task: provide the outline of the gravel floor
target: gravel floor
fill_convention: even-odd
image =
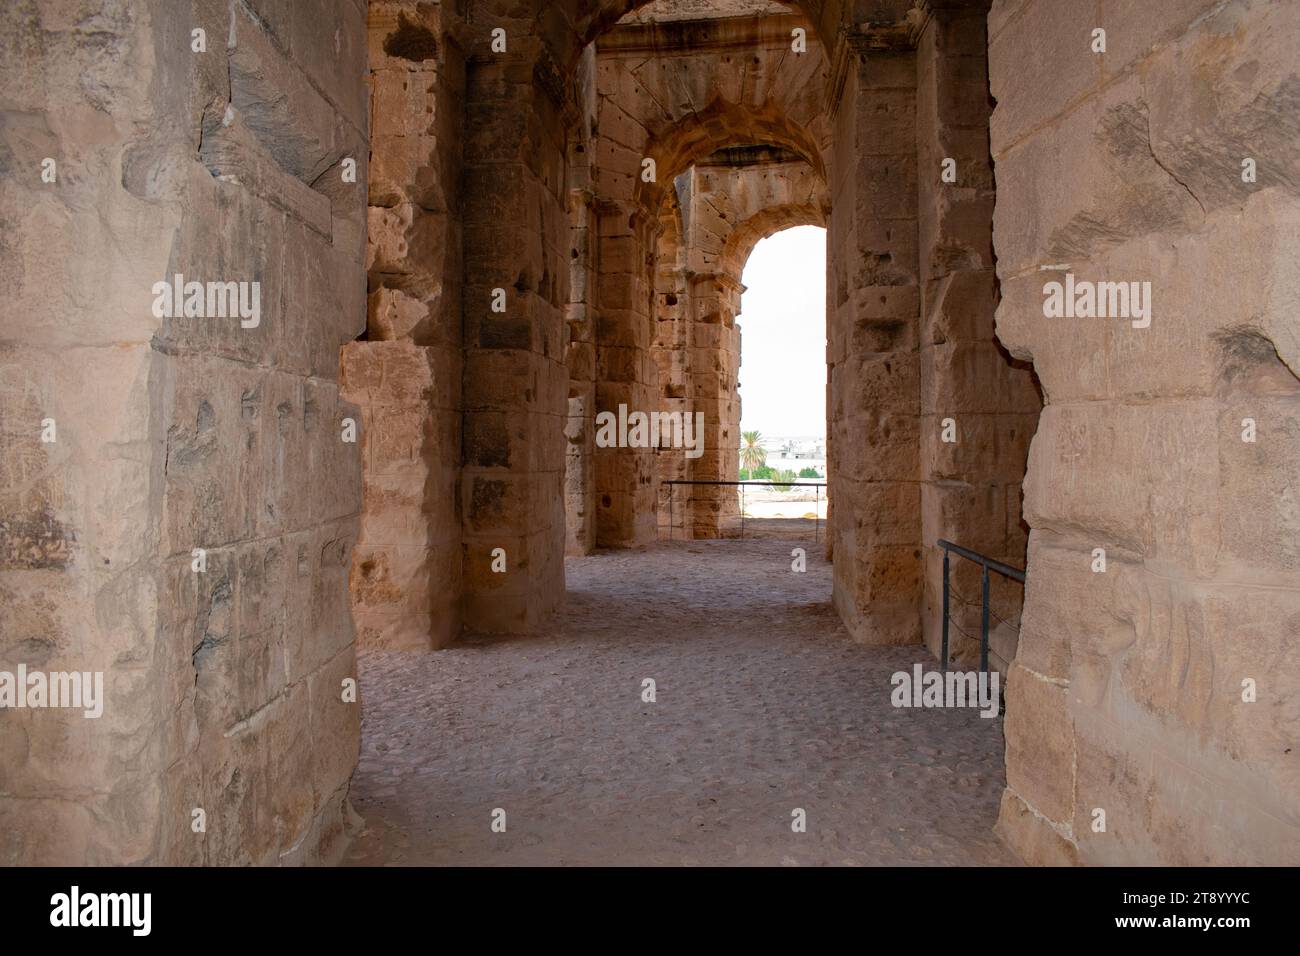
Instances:
[[[369,865],[471,864],[668,865],[1008,864],[1014,861],[991,834],[1003,781],[1001,719],[981,719],[975,710],[895,709],[890,702],[892,672],[935,663],[921,647],[875,648],[851,643],[830,605],[830,566],[808,542],[808,573],[792,574],[790,550],[799,542],[771,538],[661,543],[652,547],[567,560],[568,606],[549,634],[523,639],[467,639],[451,649],[427,655],[378,653],[362,656],[363,746],[351,796],[367,827],[354,839],[346,863]],[[792,832],[793,809],[806,811],[807,832]],[[641,701],[644,678],[656,681],[656,702]],[[505,833],[491,830],[495,809],[505,810]]]

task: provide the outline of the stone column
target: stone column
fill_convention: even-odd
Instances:
[[[464,86],[464,58],[440,16],[441,8],[410,2],[372,3],[369,18],[372,141],[369,192],[369,310],[366,338],[343,349],[342,382],[346,398],[359,404],[362,414],[364,496],[360,538],[352,560],[352,606],[360,647],[422,650],[445,646],[461,634],[462,562],[458,500],[461,440],[461,261],[458,188],[460,173]]]
[[[829,475],[834,517],[829,530],[834,540],[834,604],[853,636],[864,643],[909,644],[920,639],[921,553],[920,527],[918,310],[920,293],[917,249],[915,104],[916,60],[914,52],[870,49],[861,37],[848,40],[841,61],[835,123],[828,271],[829,444],[835,456]]]
[[[594,304],[594,284],[595,218],[592,193],[587,189],[570,189],[571,289],[566,315],[569,332],[569,342],[566,361],[569,378],[566,466],[565,475],[566,553],[576,555],[591,553],[595,545],[594,427],[596,362]]]
[[[655,323],[652,353],[659,384],[659,411],[683,415],[689,413],[689,373],[687,360],[690,324],[690,299],[682,231],[682,213],[674,193],[668,198],[660,218],[662,229],[656,258]],[[660,537],[690,538],[689,519],[693,490],[691,486],[670,486],[667,481],[690,479],[688,460],[684,455],[670,452],[656,455],[658,491],[658,524]]]
[[[704,481],[736,481],[738,474],[740,403],[737,390],[740,355],[740,330],[736,324],[743,288],[738,277],[727,273],[693,274],[690,279],[692,314],[688,360],[690,387],[689,415],[699,411],[704,416],[703,451],[701,457],[687,461],[692,479]],[[719,538],[738,516],[738,493],[734,487],[696,486],[693,490],[690,513],[692,538]]]
[[[565,313],[570,273],[564,123],[554,69],[539,42],[516,36],[505,54],[481,54],[468,67],[464,178],[462,184],[464,223],[464,469],[462,495],[466,626],[490,632],[529,632],[545,622],[564,599],[564,484],[568,383]]]
[[[633,201],[603,201],[599,207],[598,291],[596,412],[618,413],[619,406],[649,414],[659,408],[657,370],[651,355],[652,329],[653,251],[657,241],[658,223]],[[654,450],[648,448],[596,447],[597,544],[604,547],[631,547],[653,540],[657,534]]]

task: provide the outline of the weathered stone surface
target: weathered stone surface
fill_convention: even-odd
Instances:
[[[1075,787],[1073,765],[1075,746],[1074,729],[1068,713],[1069,687],[1049,680],[1017,663],[1011,670],[1007,690],[1008,700],[1004,730],[1007,739],[1008,761],[1008,788],[1050,821],[1067,825],[1073,818]]]
[[[359,502],[359,460],[337,437],[338,347],[364,328],[364,283],[354,201],[315,182],[345,154],[364,157],[364,102],[358,72],[363,10],[350,0],[320,19],[251,19],[247,8],[205,4],[174,13],[114,2],[87,21],[67,7],[21,4],[0,28],[7,63],[0,157],[7,174],[0,204],[25,210],[7,239],[1,283],[6,301],[0,374],[6,454],[0,484],[1,669],[27,666],[104,673],[103,717],[52,709],[0,714],[5,863],[129,864],[313,862],[322,859],[324,834],[342,814],[357,743],[356,717],[311,736],[307,685],[328,661],[352,660],[345,565]],[[258,283],[260,314],[246,327],[237,316],[162,314],[153,285],[178,273],[187,281]],[[188,24],[192,15],[207,29],[207,53],[191,53]],[[320,63],[325,28],[337,34],[336,63]],[[333,770],[317,780],[308,771],[313,752]],[[41,159],[57,160],[57,178],[41,181]],[[208,813],[206,834],[190,828],[196,807]],[[38,440],[47,417],[58,426],[55,441]],[[338,83],[329,71],[341,64],[357,72]]]
[[[1293,346],[1294,270],[1278,253],[1295,248],[1294,127],[1276,106],[1294,98],[1295,64],[1281,49],[1296,33],[1271,4],[1170,3],[1148,18],[1119,7],[1100,10],[1109,45],[1087,82],[1069,68],[1044,81],[1056,95],[1035,100],[1019,82],[1026,65],[1015,38],[1043,32],[1038,48],[1078,60],[1082,36],[1047,26],[1053,4],[995,5],[990,49],[998,194],[995,236],[1003,301],[998,310],[998,336],[1017,357],[1033,361],[1047,401],[1025,480],[1025,518],[1032,527],[1028,595],[1017,667],[1045,675],[1052,683],[1016,680],[1008,690],[1008,789],[999,830],[1026,861],[1039,862],[1049,841],[1023,821],[1048,817],[1085,863],[1227,864],[1295,859],[1300,840],[1294,806],[1295,778],[1288,697],[1243,701],[1246,672],[1270,673],[1274,691],[1294,683],[1291,643],[1296,567],[1291,483],[1297,380]],[[1068,273],[1083,282],[1150,282],[1150,326],[1135,328],[1129,318],[1044,318],[1044,284]],[[1045,727],[1070,726],[1073,748],[1037,746],[1015,716],[1019,707]],[[1271,440],[1244,441],[1248,420],[1269,422]],[[1241,160],[1251,157],[1270,174],[1245,183]],[[1106,810],[1107,830],[1093,829],[1095,809]],[[1072,778],[1073,796],[1051,782]],[[1104,550],[1106,571],[1092,570]]]
[[[1009,789],[1004,792],[996,832],[1007,844],[1015,847],[1021,858],[1026,864],[1037,866],[1073,866],[1078,864],[1078,850],[1075,844],[1050,822],[1035,813],[1031,807]]]

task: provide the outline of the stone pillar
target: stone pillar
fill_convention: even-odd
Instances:
[[[342,378],[345,396],[362,410],[364,496],[360,538],[352,560],[352,607],[361,648],[424,650],[446,646],[461,630],[461,519],[458,504],[461,439],[461,274],[458,184],[460,173],[464,86],[464,59],[441,18],[441,7],[405,1],[371,4],[369,15],[372,142],[369,191],[369,314],[366,340],[350,343],[343,351]]]
[[[656,259],[655,322],[652,350],[659,386],[659,410],[667,413],[685,415],[690,413],[688,354],[690,322],[690,296],[685,264],[685,250],[682,232],[682,212],[677,197],[673,192],[666,201],[661,216],[661,231]],[[686,480],[690,478],[687,457],[676,452],[661,452],[656,458],[658,490],[658,524],[660,537],[688,538],[693,486],[673,486],[666,483],[671,480]]]
[[[930,2],[930,17],[917,43],[917,127],[921,301],[921,495],[923,546],[926,557],[924,624],[926,645],[938,657],[942,652],[943,551],[934,545],[941,537],[1023,569],[1028,532],[1021,519],[1020,486],[1041,403],[1028,365],[1011,358],[994,338],[993,317],[997,294],[992,253],[993,174],[988,149],[989,105],[984,4]],[[979,635],[981,611],[981,568],[970,561],[952,560],[950,658],[962,667],[978,665],[979,645],[961,634]],[[1024,586],[999,575],[991,576],[991,662],[1005,675],[1015,651]],[[954,442],[943,441],[944,422],[951,419]]]
[[[690,279],[692,315],[688,361],[690,384],[689,413],[701,412],[704,416],[703,455],[688,462],[691,478],[703,481],[734,481],[738,478],[740,405],[737,382],[740,359],[740,330],[736,323],[743,288],[738,277],[725,273],[693,274]],[[735,487],[695,486],[689,513],[692,538],[719,538],[738,518],[738,493]]]
[[[605,201],[599,205],[598,294],[596,411],[617,413],[621,404],[629,411],[652,412],[659,408],[657,372],[650,350],[654,322],[652,318],[653,262],[652,250],[656,247],[658,224],[633,201]],[[657,532],[654,450],[649,448],[596,447],[597,544],[603,547],[628,547],[654,540]]]
[[[992,148],[999,186],[994,232],[1002,300],[997,312],[997,335],[1013,355],[1033,363],[1047,397],[1024,481],[1029,577],[1020,644],[1006,691],[1007,784],[997,830],[1026,862],[1146,865],[1293,865],[1300,857],[1297,634],[1300,630],[1300,525],[1296,480],[1300,467],[1300,341],[1296,320],[1300,218],[1294,115],[1300,24],[1289,5],[1268,2],[1068,5],[1032,0],[994,3],[988,19]],[[1105,317],[1049,317],[1048,299],[1071,282],[1080,297],[1099,283],[1125,283],[1127,309],[1115,289]],[[1106,52],[1092,50],[1093,29],[1106,32]]]
[[[554,68],[538,41],[516,36],[508,53],[480,55],[468,68],[464,177],[462,184],[464,223],[464,468],[462,494],[466,626],[477,631],[522,633],[534,630],[548,619],[564,599],[564,484],[568,383],[565,313],[570,272],[564,122]]]
[[[835,559],[833,601],[854,639],[869,643],[900,644],[920,641],[921,545],[920,539],[918,310],[920,296],[917,245],[916,58],[914,52],[867,49],[862,38],[849,39],[841,71],[835,123],[828,271],[829,446],[835,457],[828,476],[835,515],[829,529]]]
[[[595,289],[594,248],[595,218],[592,193],[586,189],[571,189],[570,195],[571,283],[569,304],[566,312],[569,340],[566,363],[569,377],[566,466],[565,475],[566,553],[576,555],[591,553],[595,545],[594,424],[596,361],[594,305],[593,298]]]

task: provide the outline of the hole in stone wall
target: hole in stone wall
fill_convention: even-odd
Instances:
[[[433,33],[426,27],[410,20],[404,14],[399,12],[397,29],[386,37],[383,42],[383,49],[386,54],[413,62],[423,62],[437,57],[438,45]]]

